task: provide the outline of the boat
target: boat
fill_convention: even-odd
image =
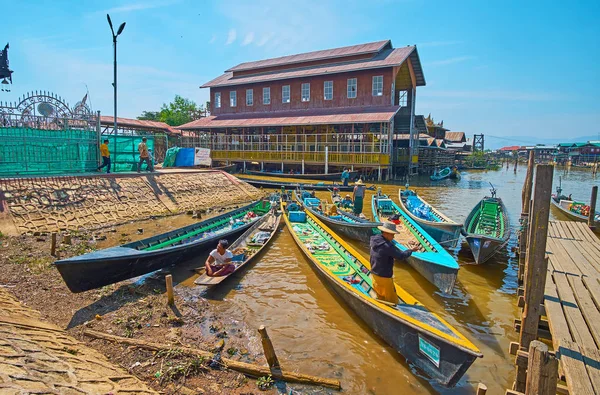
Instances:
[[[368,220],[343,211],[336,208],[337,215],[329,215],[316,207],[309,201],[305,198],[301,200],[301,195],[295,192],[295,199],[299,202],[318,219],[338,234],[369,244],[371,236],[381,233],[376,228],[383,224],[376,222],[372,222]]]
[[[281,182],[269,180],[263,180],[250,178],[238,177],[240,180],[258,188],[280,189],[283,187],[288,190],[296,190],[297,188],[301,188],[309,190],[322,191],[328,191],[334,188],[338,188],[341,191],[353,191],[355,185],[344,186],[340,184],[332,183],[301,183]],[[374,190],[375,186],[369,186],[367,190]]]
[[[98,288],[155,271],[180,262],[196,257],[205,250],[214,248],[219,239],[228,238],[235,238],[246,231],[250,227],[263,215],[269,211],[271,204],[266,201],[258,201],[237,209],[197,223],[168,232],[122,245],[92,252],[82,255],[56,261],[54,264],[71,292],[76,293]]]
[[[209,276],[205,273],[201,274],[194,282],[196,285],[200,285],[212,287],[219,284],[229,277],[243,268],[256,259],[262,250],[266,248],[275,235],[280,225],[281,215],[274,211],[276,205],[269,214],[263,216],[257,221],[233,243],[228,248],[234,255],[232,262],[236,266],[235,271],[224,276],[214,277]]]
[[[210,168],[213,170],[220,170],[231,174],[235,173],[237,169],[237,165],[235,164],[230,164],[230,165],[215,167]]]
[[[463,233],[471,249],[476,263],[481,264],[487,261],[507,244],[510,238],[511,230],[507,210],[501,199],[496,197],[496,191],[492,186],[491,193],[491,197],[484,197],[473,209],[464,222],[464,226]]]
[[[379,222],[390,222],[396,224],[396,229],[399,233],[393,241],[394,245],[402,251],[419,246],[420,250],[411,254],[407,261],[413,268],[442,292],[451,294],[456,281],[459,265],[447,251],[431,236],[426,232],[409,216],[402,210],[386,195],[378,193],[373,195],[371,207],[374,221]]]
[[[561,181],[559,185],[556,189],[556,193],[552,195],[551,201],[554,207],[555,207],[568,218],[575,221],[583,222],[587,222],[589,218],[589,214],[591,207],[582,202],[575,201],[571,198],[562,194]],[[594,218],[596,223],[600,223],[600,212],[596,211]]]
[[[315,270],[331,288],[375,333],[404,357],[414,367],[442,385],[450,387],[454,386],[475,360],[482,355],[475,345],[439,316],[429,310],[396,283],[395,287],[400,301],[397,305],[378,300],[372,286],[369,261],[354,249],[322,222],[310,211],[285,211],[285,203],[281,202],[285,222],[297,245],[308,259]]]
[[[461,179],[461,177],[460,173],[456,167],[450,168],[451,167],[447,167],[439,171],[434,171],[434,174],[429,177],[433,181],[437,181],[442,180],[448,178],[459,180]]]
[[[402,210],[441,245],[446,248],[453,249],[459,245],[461,234],[462,224],[456,223],[423,199],[413,190],[407,189],[405,190],[399,190],[399,205]]]
[[[304,174],[294,173],[294,174],[279,172],[274,172],[252,171],[247,170],[244,174],[259,176],[263,176],[285,178],[304,180],[312,180],[335,181],[340,181],[341,179],[342,173],[340,172],[324,174],[323,173],[311,174]],[[357,179],[360,173],[359,171],[350,171],[350,181]]]

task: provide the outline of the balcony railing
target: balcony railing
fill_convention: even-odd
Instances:
[[[303,159],[306,164],[321,164],[325,163],[325,152],[319,152],[278,151],[252,151],[230,150],[211,150],[211,156],[213,160],[251,161],[274,162],[302,162]],[[348,153],[330,152],[328,155],[328,164],[353,165],[367,165],[371,166],[378,165],[386,166],[390,163],[388,154],[374,153]]]

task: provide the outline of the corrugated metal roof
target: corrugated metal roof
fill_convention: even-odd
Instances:
[[[465,137],[465,136],[464,132],[446,132],[445,135],[445,140],[455,142],[462,142],[462,141]]]
[[[169,125],[163,122],[144,120],[133,119],[117,117],[117,122],[118,126],[145,129],[158,129],[173,133],[179,134],[180,132]],[[100,123],[105,126],[114,126],[114,116],[101,116]]]
[[[334,124],[364,123],[377,122],[388,122],[396,113],[400,107],[398,106],[390,106],[386,107],[357,107],[287,111],[254,113],[226,114],[206,117],[177,127],[182,130],[245,127],[288,126],[305,125]]]
[[[522,147],[518,146],[506,146],[508,147],[503,147],[498,150],[500,151],[517,151]]]
[[[243,76],[234,78],[232,72],[228,72],[202,85],[201,88],[237,85],[271,81],[320,75],[389,67],[398,66],[404,63],[410,55],[413,66],[419,62],[417,51],[415,46],[409,46],[400,48],[383,50],[372,58],[367,60],[359,60],[348,62],[307,67],[282,71],[277,71],[248,76]],[[425,81],[422,71],[416,76],[418,86],[425,86]],[[417,68],[421,70],[420,63]]]
[[[352,56],[378,52],[390,42],[390,40],[384,40],[375,42],[356,45],[337,48],[310,52],[274,58],[256,61],[242,63],[225,71],[229,72],[257,69],[293,64],[297,63],[335,58],[339,57]]]

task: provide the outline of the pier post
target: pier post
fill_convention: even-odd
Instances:
[[[266,329],[264,325],[261,325],[258,331],[260,335],[263,348],[268,364],[271,369],[280,370],[281,368],[272,343],[270,339]]]
[[[167,297],[168,301],[168,305],[173,306],[174,304],[174,296],[173,289],[172,274],[171,276],[170,274],[165,277],[166,283]]]
[[[536,340],[531,342],[529,350],[527,373],[527,379],[525,393],[527,395],[555,395],[557,391],[558,361],[556,357],[548,352],[548,345]]]
[[[518,172],[517,171],[518,163],[518,151],[517,154],[515,158],[514,169],[514,173]]]
[[[531,196],[532,194],[533,179],[534,169],[535,164],[534,163],[534,152],[530,151],[527,170],[526,177],[522,192],[522,213],[527,214],[529,213]]]
[[[485,384],[481,383],[479,383],[477,389],[476,395],[486,395],[487,391],[487,387]]]
[[[302,161],[302,174],[305,174],[305,162],[303,158]]]
[[[520,331],[519,342],[520,350],[527,351],[532,341],[537,340],[539,321],[541,314],[541,307],[543,303],[548,263],[546,256],[546,247],[553,174],[553,165],[536,165],[535,180],[533,195],[533,202],[529,219],[529,228],[527,244],[527,252],[525,260],[525,293],[524,297],[525,301],[522,317],[522,323]],[[520,392],[525,392],[526,368],[517,365],[516,377],[513,389]]]
[[[596,206],[598,190],[598,186],[593,186],[592,191],[590,205],[590,212],[588,218],[588,225],[591,229],[595,228],[595,218]]]

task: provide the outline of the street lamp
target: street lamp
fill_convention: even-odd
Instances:
[[[113,172],[116,172],[116,164],[117,142],[117,38],[123,31],[125,27],[126,23],[124,22],[120,25],[116,34],[115,34],[110,16],[107,13],[107,18],[111,31],[113,39],[114,59],[114,80],[113,84],[114,90],[114,143]]]

